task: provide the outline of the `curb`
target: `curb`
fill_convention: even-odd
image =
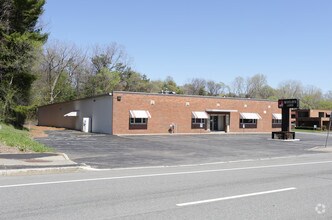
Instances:
[[[70,160],[70,158],[66,155],[68,154],[63,153],[59,153],[59,155],[62,155],[65,159],[66,160]]]
[[[308,151],[321,152],[327,153],[331,153],[332,151],[332,146],[326,146],[328,147],[322,146],[318,146],[308,149]]]
[[[27,175],[31,175],[48,174],[63,173],[72,172],[76,172],[82,170],[83,170],[87,167],[83,165],[79,165],[79,166],[58,167],[54,167],[36,168],[16,169],[0,170],[0,176],[8,176]]]

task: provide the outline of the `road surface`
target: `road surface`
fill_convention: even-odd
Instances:
[[[332,219],[332,154],[326,153],[286,157],[214,163],[197,165],[104,170],[52,175],[21,176],[13,177],[0,177],[0,213],[1,219],[128,219],[265,219]]]

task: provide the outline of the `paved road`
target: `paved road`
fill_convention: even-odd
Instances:
[[[53,147],[59,152],[65,153],[73,160],[78,163],[85,163],[93,167],[98,168],[140,167],[145,166],[160,166],[205,163],[221,161],[239,160],[257,158],[276,157],[294,155],[308,154],[316,153],[307,151],[307,150],[313,147],[325,145],[325,135],[296,134],[302,140],[298,142],[290,142],[274,141],[270,140],[270,134],[241,135],[225,134],[197,135],[175,135],[153,136],[125,136],[121,137],[108,135],[96,134],[88,134],[76,131],[68,131],[49,131],[49,137],[38,139],[41,142]]]
[[[65,174],[16,177],[0,177],[0,213],[1,219],[101,219],[237,219],[300,219],[332,219],[332,154],[326,153],[275,159],[224,163],[207,165],[133,169],[123,169]]]

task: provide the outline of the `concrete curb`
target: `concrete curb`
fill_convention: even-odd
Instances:
[[[67,160],[71,160],[70,159],[67,155],[68,154],[62,153],[58,153],[61,155]]]
[[[10,169],[6,170],[0,170],[0,176],[8,176],[27,175],[32,175],[49,174],[62,173],[73,172],[77,172],[81,170],[85,170],[87,168],[83,165],[80,165],[78,166],[57,167],[53,167],[37,168]]]
[[[200,135],[258,135],[267,134],[271,134],[271,132],[252,132],[248,131],[240,132],[227,132],[222,131],[218,132],[211,132],[193,133],[157,133],[139,134],[118,134],[113,136],[124,137],[129,136],[127,137],[134,136],[184,136],[193,135],[191,136]]]
[[[308,149],[308,151],[312,151],[321,152],[331,153],[332,151],[332,146],[326,146],[328,147],[322,146],[317,146],[315,147],[314,147],[310,149]]]
[[[273,139],[271,138],[267,140],[272,141],[288,142],[296,142],[301,140],[299,139]]]

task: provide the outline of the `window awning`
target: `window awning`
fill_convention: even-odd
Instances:
[[[208,119],[209,117],[207,113],[203,111],[193,111],[192,114],[192,118],[204,119]]]
[[[130,117],[133,118],[151,118],[151,116],[149,112],[150,111],[142,110],[130,110]]]
[[[273,119],[280,120],[282,120],[282,114],[277,113],[273,113],[272,115]]]
[[[262,119],[260,115],[257,113],[240,113],[240,118],[243,119]]]
[[[206,112],[221,113],[236,112],[238,112],[238,110],[234,110],[220,109],[206,109]]]
[[[77,117],[78,115],[78,111],[73,111],[71,112],[70,112],[64,115],[64,117]]]

